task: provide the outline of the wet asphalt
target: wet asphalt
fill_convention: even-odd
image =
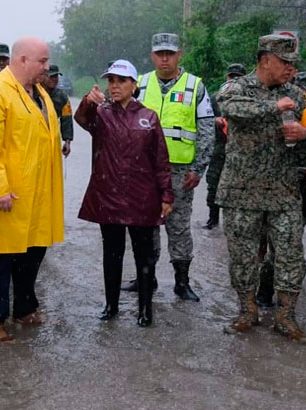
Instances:
[[[65,161],[65,211],[66,241],[48,250],[38,278],[37,291],[45,321],[41,327],[23,328],[10,322],[9,329],[17,337],[14,343],[0,345],[0,410],[113,410],[129,409],[140,410],[245,410],[306,410],[306,348],[274,333],[272,326],[272,310],[261,311],[261,324],[246,335],[232,336],[223,334],[223,328],[237,313],[237,298],[229,283],[227,248],[221,225],[211,231],[203,230],[207,217],[204,180],[196,191],[192,224],[194,243],[194,257],[190,273],[192,286],[201,299],[199,303],[181,301],[173,292],[174,278],[168,255],[166,235],[162,228],[162,253],[157,269],[159,287],[154,296],[154,323],[151,328],[144,329],[137,327],[137,295],[125,292],[121,293],[119,318],[104,324],[99,319],[104,301],[101,240],[99,226],[77,219],[77,214],[90,175],[91,142],[88,134],[75,125],[75,140],[72,145],[72,155]],[[130,242],[128,238],[124,266],[124,280],[134,278],[135,270]],[[304,288],[298,303],[297,319],[306,332],[306,297]]]

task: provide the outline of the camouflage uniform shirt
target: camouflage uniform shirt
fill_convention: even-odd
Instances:
[[[226,158],[217,193],[217,203],[224,207],[266,211],[284,211],[301,208],[299,182],[297,167],[306,165],[306,141],[300,141],[292,148],[286,147],[282,130],[281,114],[276,105],[277,101],[286,96],[290,97],[296,104],[295,112],[296,120],[299,121],[305,105],[302,92],[295,86],[289,83],[279,86],[268,88],[261,83],[255,73],[245,76],[227,83],[219,93],[217,98],[222,114],[228,121],[228,142],[226,146]]]
[[[60,122],[60,127],[62,139],[65,141],[67,140],[72,141],[73,139],[73,123],[72,110],[68,95],[62,90],[56,88],[49,93],[52,100],[58,117]]]

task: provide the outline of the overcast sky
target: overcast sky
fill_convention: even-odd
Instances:
[[[58,23],[59,16],[55,13],[55,9],[59,2],[58,0],[0,0],[1,12],[0,37],[0,42],[6,43],[11,47],[15,40],[24,36],[33,36],[38,37],[48,42],[53,41],[57,42],[62,34],[62,30],[59,21]]]

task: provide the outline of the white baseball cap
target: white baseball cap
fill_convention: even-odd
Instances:
[[[134,80],[137,81],[138,75],[137,76],[137,71],[133,64],[126,60],[120,59],[115,61],[110,65],[110,66],[106,72],[101,75],[101,78],[104,78],[110,75],[116,75],[124,77],[130,77]]]

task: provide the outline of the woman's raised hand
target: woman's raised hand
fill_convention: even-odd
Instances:
[[[105,101],[105,97],[99,86],[100,85],[95,84],[91,90],[86,97],[88,102],[92,102],[98,105],[104,102]]]

